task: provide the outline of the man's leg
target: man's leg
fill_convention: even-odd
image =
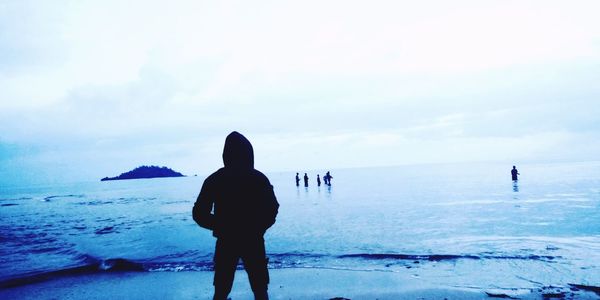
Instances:
[[[257,240],[248,242],[242,256],[244,267],[248,275],[251,287],[256,300],[267,300],[268,296],[267,289],[268,289],[269,277],[267,265],[268,260],[266,256],[264,242],[263,238]]]
[[[215,247],[214,264],[214,271],[215,271],[213,284],[215,288],[214,300],[225,300],[231,291],[237,264],[239,259],[239,258],[235,252],[235,245],[228,245],[228,243],[222,240],[218,239]]]

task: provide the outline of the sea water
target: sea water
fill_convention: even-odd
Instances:
[[[510,180],[510,164],[452,164],[330,170],[333,177],[331,186],[316,184],[316,174],[323,176],[325,171],[306,171],[310,178],[309,187],[295,186],[295,172],[268,173],[280,205],[276,223],[265,235],[270,268],[325,268],[379,272],[402,272],[433,284],[476,289],[529,289],[544,286],[575,284],[600,286],[600,162],[518,165],[521,177],[517,183]],[[211,271],[215,239],[209,231],[199,227],[191,217],[192,208],[205,176],[192,177],[67,183],[61,185],[3,186],[0,191],[0,281],[5,286],[64,274],[126,270],[156,272]]]

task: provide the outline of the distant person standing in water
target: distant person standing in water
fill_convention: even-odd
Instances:
[[[253,146],[244,136],[237,132],[233,132],[227,136],[223,152],[223,158],[224,166],[206,178],[193,208],[193,218],[200,226],[210,230],[217,239],[214,257],[214,286],[215,290],[213,300],[223,300],[227,298],[231,290],[237,265],[240,257],[244,264],[255,299],[268,299],[268,290],[269,276],[267,266],[267,261],[263,236],[268,228],[274,224],[279,205],[273,191],[273,187],[266,176],[254,168]]]
[[[520,174],[516,168],[516,166],[513,166],[512,170],[511,171],[512,180],[515,181],[519,180],[518,179],[518,175],[520,175]]]
[[[299,186],[300,178],[299,177],[299,173],[296,173],[296,177],[295,178],[296,182],[296,186]]]
[[[317,185],[320,186],[321,186],[321,180],[319,176],[319,174],[317,174]]]
[[[331,176],[329,170],[324,177],[325,184],[331,186],[331,180],[333,177]]]
[[[308,187],[308,183],[309,177],[308,178],[307,173],[305,173],[304,176],[304,186],[307,187]]]

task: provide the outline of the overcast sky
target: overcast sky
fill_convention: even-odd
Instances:
[[[0,1],[0,175],[3,181],[19,182],[89,180],[116,175],[143,164],[165,165],[187,174],[207,174],[222,165],[221,155],[224,138],[233,129],[247,136],[254,145],[257,168],[266,171],[324,169],[365,166],[474,161],[499,161],[511,163],[598,160],[600,145],[600,1],[263,1]]]

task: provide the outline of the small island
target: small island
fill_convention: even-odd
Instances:
[[[116,180],[135,179],[149,178],[172,177],[184,177],[184,175],[171,169],[166,167],[150,166],[140,166],[128,172],[120,174],[119,176],[113,177],[105,177],[100,180],[103,181]]]

